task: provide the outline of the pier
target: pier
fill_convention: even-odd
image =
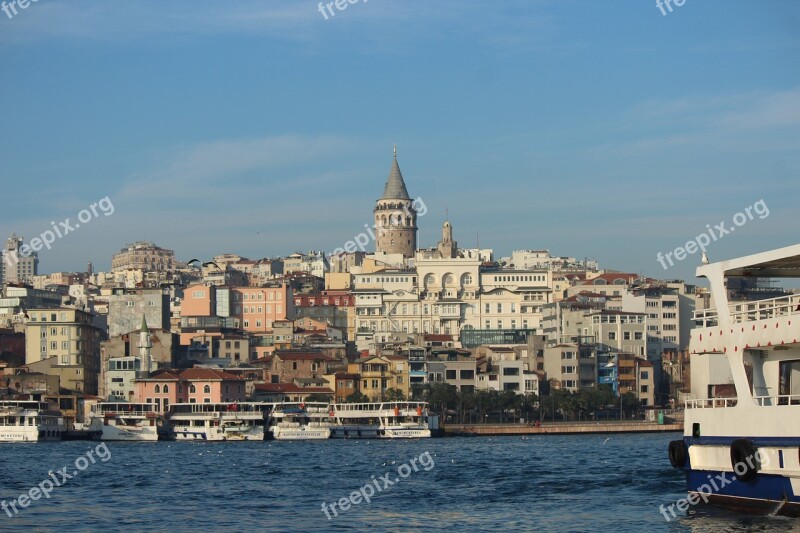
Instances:
[[[448,424],[444,429],[446,436],[492,436],[515,435],[554,435],[579,434],[630,433],[658,433],[683,432],[683,423],[673,423],[661,424],[650,422],[632,422],[569,422],[543,423],[540,427],[524,424],[468,424],[462,425]]]

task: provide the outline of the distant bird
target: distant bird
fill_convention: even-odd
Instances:
[[[702,264],[709,264],[709,260],[707,255],[705,251],[703,251],[701,255],[701,260]]]
[[[200,263],[200,260],[195,258],[187,262],[187,266],[193,263],[199,263],[203,266],[201,267],[207,267],[211,265],[214,265],[218,270],[222,271],[224,269],[221,269],[217,263],[213,261],[204,262]]]
[[[610,437],[609,437],[607,438],[606,438],[602,444],[604,445],[607,441],[608,442],[609,439],[610,441]]]

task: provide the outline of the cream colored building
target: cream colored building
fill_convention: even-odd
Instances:
[[[373,343],[404,341],[406,336],[418,333],[459,335],[463,328],[485,329],[537,329],[541,327],[542,305],[552,302],[552,277],[549,271],[482,270],[480,259],[458,257],[448,258],[418,256],[414,269],[395,269],[353,275],[353,292],[356,297],[356,329],[362,341],[369,340]]]
[[[29,309],[26,327],[26,364],[49,368],[39,370],[47,374],[61,376],[61,386],[88,394],[98,394],[98,376],[100,368],[100,344],[103,334],[101,330],[92,325],[92,314],[73,308],[62,307],[50,309]],[[46,360],[50,360],[44,365],[36,364]]]
[[[121,271],[129,269],[140,269],[146,271],[166,271],[173,270],[176,266],[174,254],[172,250],[164,249],[148,242],[137,242],[126,246],[118,253],[113,255],[112,262],[112,271]]]

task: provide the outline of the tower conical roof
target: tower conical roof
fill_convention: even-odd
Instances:
[[[148,332],[149,334],[149,329],[147,325],[146,318],[146,317],[143,313],[141,331],[144,332]]]
[[[391,199],[399,199],[408,200],[410,199],[396,157],[396,147],[394,158],[390,172],[386,182],[383,194],[380,200]]]

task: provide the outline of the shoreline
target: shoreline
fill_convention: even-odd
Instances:
[[[580,422],[568,423],[544,423],[539,428],[522,424],[469,424],[449,425],[443,428],[444,436],[496,436],[590,434],[621,433],[662,433],[683,432],[683,422],[662,424],[647,422]]]

